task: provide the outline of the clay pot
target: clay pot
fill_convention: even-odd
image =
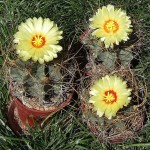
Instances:
[[[74,94],[73,90],[67,100],[62,103],[57,107],[49,107],[49,109],[47,110],[39,110],[30,108],[25,105],[18,99],[14,96],[13,97],[10,106],[8,110],[8,119],[10,126],[14,132],[18,134],[18,133],[22,133],[23,131],[22,127],[21,127],[19,122],[18,124],[18,120],[20,121],[22,125],[28,128],[28,127],[32,127],[32,128],[40,124],[46,118],[50,115],[52,115],[56,112],[60,110],[69,104],[73,96],[73,92]],[[17,119],[16,118],[17,115],[17,118],[19,118]]]

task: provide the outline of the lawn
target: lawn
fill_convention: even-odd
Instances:
[[[34,0],[30,1],[24,0],[0,0],[0,68],[1,66],[0,75],[0,150],[60,150],[98,150],[117,149],[115,150],[124,149],[150,149],[150,89],[150,25],[150,5],[149,0],[75,0]],[[12,44],[14,34],[17,30],[17,26],[28,18],[37,17],[49,18],[57,23],[63,31],[63,37],[62,43],[65,50],[71,50],[73,54],[76,54],[76,57],[80,57],[84,58],[83,54],[85,53],[80,42],[79,37],[84,31],[84,30],[88,25],[88,21],[97,8],[108,4],[112,4],[125,10],[132,19],[136,21],[144,37],[144,42],[143,40],[140,56],[140,60],[135,70],[145,78],[148,90],[148,95],[146,105],[146,111],[147,109],[146,118],[142,130],[135,134],[132,139],[128,139],[125,143],[113,145],[106,143],[101,143],[91,134],[89,130],[82,122],[82,114],[80,108],[80,100],[76,95],[72,100],[71,104],[64,109],[56,113],[49,122],[49,123],[45,128],[41,130],[38,128],[32,131],[30,135],[16,136],[8,126],[7,115],[7,110],[10,100],[9,91],[5,81],[4,67],[6,62],[5,61],[6,56],[11,54],[13,50]],[[80,65],[84,67],[84,64]]]

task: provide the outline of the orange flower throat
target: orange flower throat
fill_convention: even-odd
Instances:
[[[44,46],[46,42],[45,37],[44,37],[41,35],[35,35],[32,39],[32,46],[36,48],[40,48]]]
[[[105,103],[110,104],[112,104],[117,101],[117,96],[116,92],[115,92],[112,90],[107,90],[109,91],[105,91],[104,95],[104,99]]]
[[[118,31],[119,27],[118,23],[115,21],[110,19],[107,21],[105,21],[104,26],[104,30],[108,33],[113,32],[114,33]]]

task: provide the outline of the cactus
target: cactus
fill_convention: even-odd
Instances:
[[[145,84],[143,78],[138,75],[132,70],[126,67],[125,68],[121,67],[120,70],[116,69],[111,72],[104,70],[101,67],[100,71],[95,70],[92,70],[91,74],[87,74],[87,75],[82,77],[80,87],[79,86],[80,91],[79,92],[81,101],[82,117],[84,123],[88,126],[91,131],[99,140],[101,142],[120,143],[124,142],[127,138],[132,138],[136,132],[142,128],[146,109],[145,110],[145,105],[147,94],[147,89]],[[121,109],[114,118],[110,120],[105,117],[106,116],[99,117],[96,112],[93,108],[93,104],[89,104],[90,95],[89,93],[91,85],[98,79],[106,75],[116,75],[121,77],[127,81],[128,85],[132,90],[132,97],[131,101],[129,105]],[[99,69],[98,67],[95,69]]]
[[[134,59],[134,55],[132,51],[132,47],[128,47],[123,49],[123,48],[121,49],[117,48],[113,50],[108,50],[104,48],[102,43],[99,43],[99,41],[91,36],[91,30],[90,30],[82,37],[81,41],[84,45],[89,51],[89,57],[93,59],[96,63],[102,64],[104,67],[110,71],[114,70],[116,67],[118,65],[128,67],[126,66],[130,66],[131,61]]]
[[[104,9],[98,9],[97,14],[90,19],[92,23],[88,26],[92,29],[86,29],[85,33],[81,35],[80,39],[84,47],[87,52],[87,58],[88,62],[85,67],[85,75],[81,79],[79,90],[81,100],[83,117],[83,122],[89,127],[91,131],[101,142],[120,143],[124,142],[128,138],[132,137],[136,131],[142,128],[143,123],[145,116],[145,105],[147,94],[147,90],[146,85],[143,78],[142,78],[134,71],[132,63],[137,57],[139,54],[140,46],[142,43],[143,35],[141,36],[139,30],[136,26],[132,26],[135,30],[129,37],[128,41],[123,41],[124,37],[121,42],[115,42],[121,37],[115,36],[115,32],[112,32],[114,29],[120,32],[113,20],[109,19],[105,15],[105,12],[101,13]],[[112,102],[110,105],[110,100],[112,97],[114,104],[114,98],[117,102],[117,96],[111,96],[114,94],[108,94],[108,100],[105,104],[101,103],[103,106],[100,106],[100,97],[103,102],[106,99],[105,94],[100,96],[99,90],[108,86],[110,88],[108,92],[113,91],[114,86],[116,86],[119,84],[112,86],[109,81],[107,86],[106,80],[99,80],[104,78],[102,77],[115,75],[122,78],[130,89],[132,89],[131,96],[131,100],[128,106],[121,108],[113,118],[104,117],[104,113],[113,113]],[[93,100],[91,97],[91,86],[94,85],[95,87],[92,92]],[[105,9],[113,7],[114,6],[108,5]],[[102,19],[107,18],[102,24],[101,18]],[[101,94],[108,91],[103,89]],[[112,79],[112,83],[116,83],[116,78],[114,82]],[[113,108],[117,109],[117,105]],[[103,105],[108,105],[106,107]],[[110,78],[107,80],[110,81]],[[137,37],[140,35],[141,37]],[[111,39],[115,39],[114,41]],[[97,93],[97,97],[95,96]],[[139,32],[139,34],[136,33]],[[104,37],[101,36],[104,35]]]
[[[32,102],[33,99],[38,103],[42,105],[45,104],[56,106],[63,102],[68,95],[71,90],[71,82],[70,85],[65,82],[66,78],[69,82],[70,75],[66,73],[64,73],[63,69],[60,64],[50,63],[46,65],[45,64],[41,65],[42,64],[35,63],[28,61],[26,63],[22,62],[19,58],[14,63],[16,64],[12,67],[9,67],[9,78],[11,86],[11,90],[14,96],[15,96],[20,99],[23,103],[27,98],[28,103]],[[67,75],[69,78],[66,77]]]
[[[71,51],[64,52],[63,54],[57,54],[64,49],[59,43],[62,38],[63,31],[60,30],[56,23],[48,18],[44,18],[40,17],[39,18],[33,17],[34,18],[29,18],[18,26],[18,31],[14,35],[13,43],[12,45],[14,51],[8,52],[7,56],[6,71],[7,82],[9,86],[11,98],[11,102],[8,111],[8,116],[9,122],[11,127],[16,133],[29,131],[29,127],[34,127],[37,125],[41,125],[43,128],[47,123],[48,119],[54,114],[69,104],[73,96],[73,88],[74,78],[76,71],[76,66],[72,65],[72,60],[74,60],[74,56],[68,59],[69,53],[67,53]]]

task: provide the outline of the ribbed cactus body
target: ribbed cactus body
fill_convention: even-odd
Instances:
[[[110,71],[114,70],[118,65],[126,67],[130,66],[131,61],[133,60],[134,56],[132,52],[132,48],[131,47],[123,48],[125,49],[117,47],[113,49],[107,49],[103,47],[105,46],[101,43],[95,38],[91,35],[91,30],[90,30],[82,37],[81,41],[84,45],[89,51],[89,57],[98,64],[102,64],[104,67]]]
[[[8,70],[10,70],[9,74],[10,74],[11,81],[18,86],[18,91],[16,91],[14,92],[16,96],[20,98],[20,101],[22,98],[20,97],[26,97],[38,99],[38,101],[42,103],[43,102],[49,102],[55,98],[53,97],[58,97],[61,99],[59,96],[62,95],[63,91],[63,80],[64,80],[63,76],[61,72],[61,69],[59,65],[52,64],[46,65],[43,64],[43,65],[36,63],[30,63],[30,61],[26,62],[22,62],[21,60],[16,60],[15,63],[15,65]]]

